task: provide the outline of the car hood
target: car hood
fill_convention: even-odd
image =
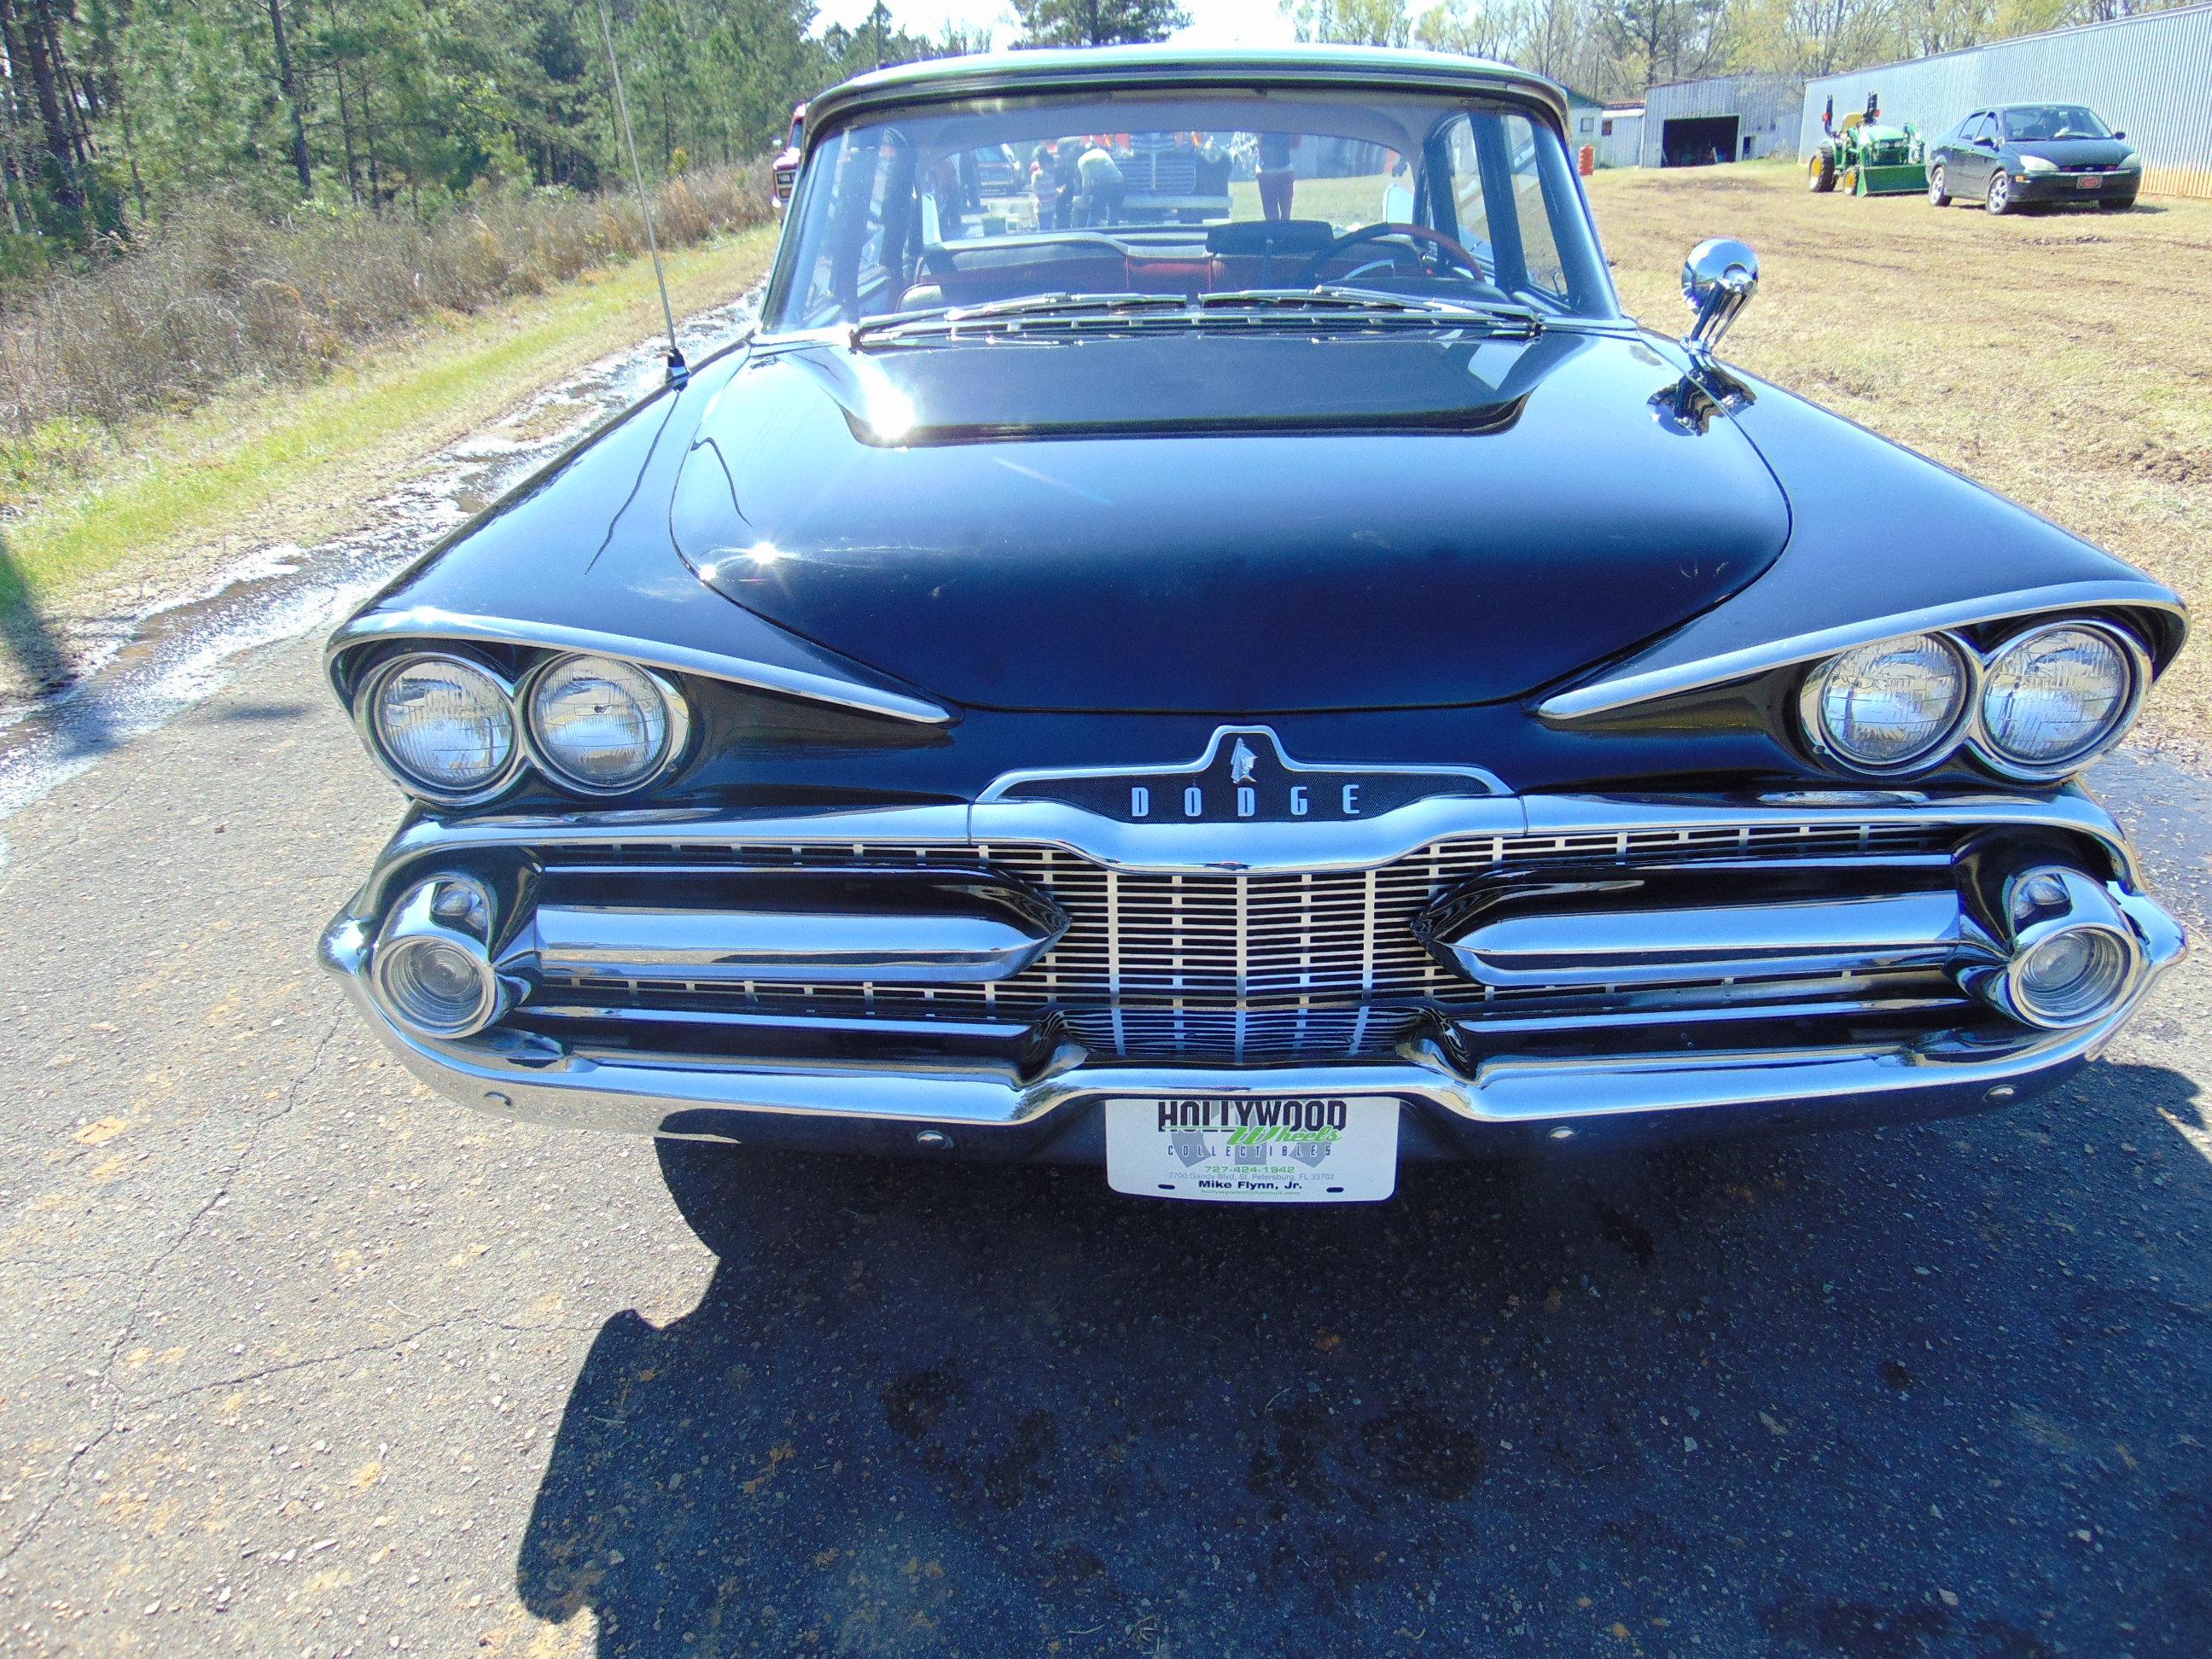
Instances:
[[[1634,335],[1552,331],[1533,340],[1395,334],[1317,339],[1177,331],[1038,343],[963,342],[860,353],[815,346],[758,351],[721,388],[702,419],[671,504],[676,546],[714,589],[781,628],[957,703],[1018,709],[1252,713],[1472,703],[1517,697],[1650,639],[1742,588],[1774,561],[1788,537],[1788,507],[1770,471],[1730,421],[1677,416],[1678,367]]]
[[[2114,167],[2132,151],[2133,147],[2125,141],[2104,138],[2084,138],[2057,140],[2013,140],[2009,147],[2018,154],[2046,159],[2063,169],[2088,167]]]

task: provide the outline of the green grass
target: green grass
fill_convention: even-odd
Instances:
[[[327,378],[306,386],[240,388],[189,413],[148,419],[94,445],[75,433],[14,446],[0,459],[10,489],[33,503],[0,541],[0,616],[146,562],[245,541],[301,540],[345,529],[396,471],[604,355],[648,337],[659,325],[650,264],[638,259],[540,295],[464,317],[447,317],[377,344]],[[680,315],[733,298],[756,282],[774,246],[774,228],[763,228],[667,256],[672,298]]]
[[[1292,212],[1295,218],[1323,220],[1335,225],[1355,226],[1373,223],[1380,218],[1388,179],[1382,174],[1346,178],[1298,179],[1294,186]],[[1255,221],[1263,217],[1255,181],[1240,181],[1231,185],[1231,218],[1236,221]]]

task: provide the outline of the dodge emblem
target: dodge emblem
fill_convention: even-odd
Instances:
[[[1271,728],[1221,728],[1197,760],[1180,766],[1018,773],[1002,778],[979,799],[979,803],[1051,800],[1131,823],[1340,821],[1364,818],[1436,796],[1504,794],[1504,786],[1479,768],[1318,765],[1291,760]]]

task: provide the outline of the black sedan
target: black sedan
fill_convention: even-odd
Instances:
[[[1115,1190],[1152,1198],[1298,1204],[1387,1197],[1401,1159],[1589,1145],[1621,1135],[1926,1116],[2024,1100],[2095,1056],[2184,947],[2113,818],[2073,779],[2123,735],[2185,633],[2173,592],[2060,528],[1714,356],[1758,279],[1751,250],[1721,240],[1692,251],[1682,340],[1624,317],[1571,157],[1565,94],[1532,74],[1458,57],[1347,50],[1224,54],[1127,48],[949,60],[874,73],[817,98],[759,331],[604,428],[368,601],[331,642],[331,684],[411,809],[322,945],[368,1019],[419,1076],[470,1105],[546,1121],[760,1146],[1101,1164]],[[1187,133],[1249,135],[1267,163],[1196,223],[1138,221],[1099,184]],[[959,159],[1076,136],[1093,199],[1082,225],[1042,229],[962,210]]]
[[[2142,178],[2141,157],[2118,133],[2086,106],[2069,103],[2022,103],[1991,106],[1973,112],[1930,146],[1928,161],[1929,201],[1940,208],[1955,199],[1980,199],[1993,216],[2028,205],[2093,204],[2106,210],[2123,210],[2136,205]]]

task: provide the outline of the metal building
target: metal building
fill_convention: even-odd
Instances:
[[[1806,86],[1798,146],[1801,157],[1810,155],[1821,137],[1823,115],[1831,100],[1838,121],[1877,94],[1885,122],[1909,123],[1932,138],[1979,106],[2004,102],[2060,100],[2087,104],[2126,137],[2144,159],[2146,191],[2212,197],[2212,4],[2201,4],[2054,31],[1810,81]]]
[[[1586,145],[1596,150],[1599,143],[1601,123],[1606,110],[1602,101],[1563,84],[1570,108],[1570,149],[1577,155]]]
[[[1644,110],[1640,105],[1608,107],[1601,112],[1596,163],[1599,167],[1634,167],[1640,164]]]
[[[1693,165],[1790,154],[1796,143],[1804,101],[1802,81],[1791,77],[1762,74],[1740,74],[1656,86],[1647,94],[1641,137],[1640,165],[1646,167]]]

